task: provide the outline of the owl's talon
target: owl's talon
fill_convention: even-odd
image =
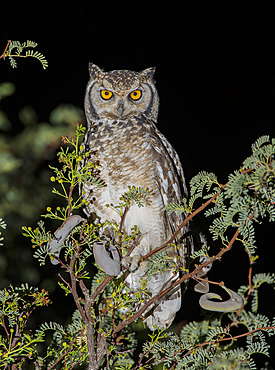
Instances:
[[[138,255],[135,255],[133,256],[124,257],[122,260],[122,262],[123,266],[127,268],[132,272],[138,269],[139,266],[140,258]]]

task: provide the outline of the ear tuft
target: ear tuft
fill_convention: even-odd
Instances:
[[[151,67],[146,69],[141,72],[140,73],[141,78],[143,78],[145,80],[152,80],[156,69],[156,67]]]
[[[92,63],[89,63],[89,71],[91,79],[98,79],[103,78],[104,74],[103,70],[96,65]]]

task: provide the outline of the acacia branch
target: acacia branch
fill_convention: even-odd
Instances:
[[[245,333],[234,336],[232,337],[228,332],[229,337],[223,337],[218,339],[214,342],[212,342],[214,341],[201,343],[194,345],[194,347],[184,354],[183,357],[185,357],[191,354],[195,349],[196,348],[206,346],[210,344],[214,346],[216,342],[217,343],[230,340],[236,340],[242,337],[245,337],[250,335],[258,331],[263,330],[274,330],[275,332],[275,326],[270,326],[272,327],[260,327]],[[166,361],[167,360],[166,358],[162,358],[162,359],[151,364],[151,366],[154,366],[162,363]],[[174,354],[168,358],[170,358],[174,359],[176,355],[182,352],[182,348],[173,353]],[[175,365],[176,364],[172,365],[175,366]]]
[[[92,296],[89,292],[83,281],[84,280],[80,280],[79,284],[83,294],[85,298],[84,302],[84,310],[80,302],[80,299],[77,292],[77,284],[78,280],[74,272],[74,267],[76,259],[76,253],[73,254],[68,271],[69,271],[71,281],[71,285],[70,289],[72,293],[75,303],[85,324],[86,330],[87,344],[89,359],[89,369],[98,369],[97,364],[95,352],[94,339],[94,333],[93,322],[91,314]]]
[[[197,267],[190,273],[183,276],[176,281],[172,283],[169,287],[164,290],[161,289],[160,293],[154,296],[145,303],[143,305],[134,315],[125,320],[121,323],[114,329],[114,333],[118,332],[140,317],[152,304],[154,304],[161,299],[170,292],[170,291],[190,278],[191,278],[198,274],[198,272],[208,265],[216,261],[221,259],[222,255],[227,252],[231,249],[239,234],[239,230],[238,228],[230,241],[226,247],[222,249],[218,254],[208,260]]]
[[[203,210],[217,198],[220,193],[218,190],[209,200],[203,204],[184,219],[184,220],[179,226],[170,239],[162,245],[160,247],[156,248],[144,256],[143,256],[141,260],[145,260],[150,257],[154,254],[157,253],[173,242],[176,237],[184,226],[187,225],[190,220],[191,220],[199,213]],[[226,184],[221,187],[221,189],[223,189],[228,185]]]
[[[202,211],[217,198],[221,191],[217,191],[209,200],[204,203],[197,209],[187,216],[179,226],[170,239],[162,245],[160,247],[156,248],[141,258],[142,261],[150,257],[154,254],[157,253],[173,242],[176,237],[184,226],[188,224],[188,222],[192,220],[196,215]],[[242,171],[240,175],[242,175],[250,172],[254,169],[253,168],[249,168],[248,170]],[[224,190],[228,184],[228,181],[227,183],[221,186],[220,187],[221,190]]]
[[[1,56],[0,57],[1,60],[2,58],[5,59],[7,50],[11,42],[11,40],[8,40],[7,44]]]

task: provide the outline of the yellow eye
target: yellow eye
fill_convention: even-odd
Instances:
[[[130,98],[135,101],[139,100],[140,99],[142,95],[142,91],[140,90],[135,90],[130,93]]]
[[[111,91],[107,90],[101,90],[100,95],[101,93],[101,97],[105,100],[109,100],[113,95],[113,93]]]

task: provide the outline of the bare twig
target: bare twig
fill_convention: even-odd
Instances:
[[[125,208],[121,217],[119,229],[119,238],[118,242],[119,248],[119,253],[120,251],[122,240],[122,230],[123,224],[126,214],[129,209],[129,207],[125,207]],[[121,256],[121,253],[120,254]]]
[[[69,206],[67,213],[67,217],[71,216],[72,209],[71,202],[72,195],[74,188],[74,186],[70,186],[68,198],[68,208]]]
[[[6,53],[7,50],[11,42],[11,40],[8,40],[7,44],[1,56],[0,57],[1,60],[2,58],[5,59]]]

